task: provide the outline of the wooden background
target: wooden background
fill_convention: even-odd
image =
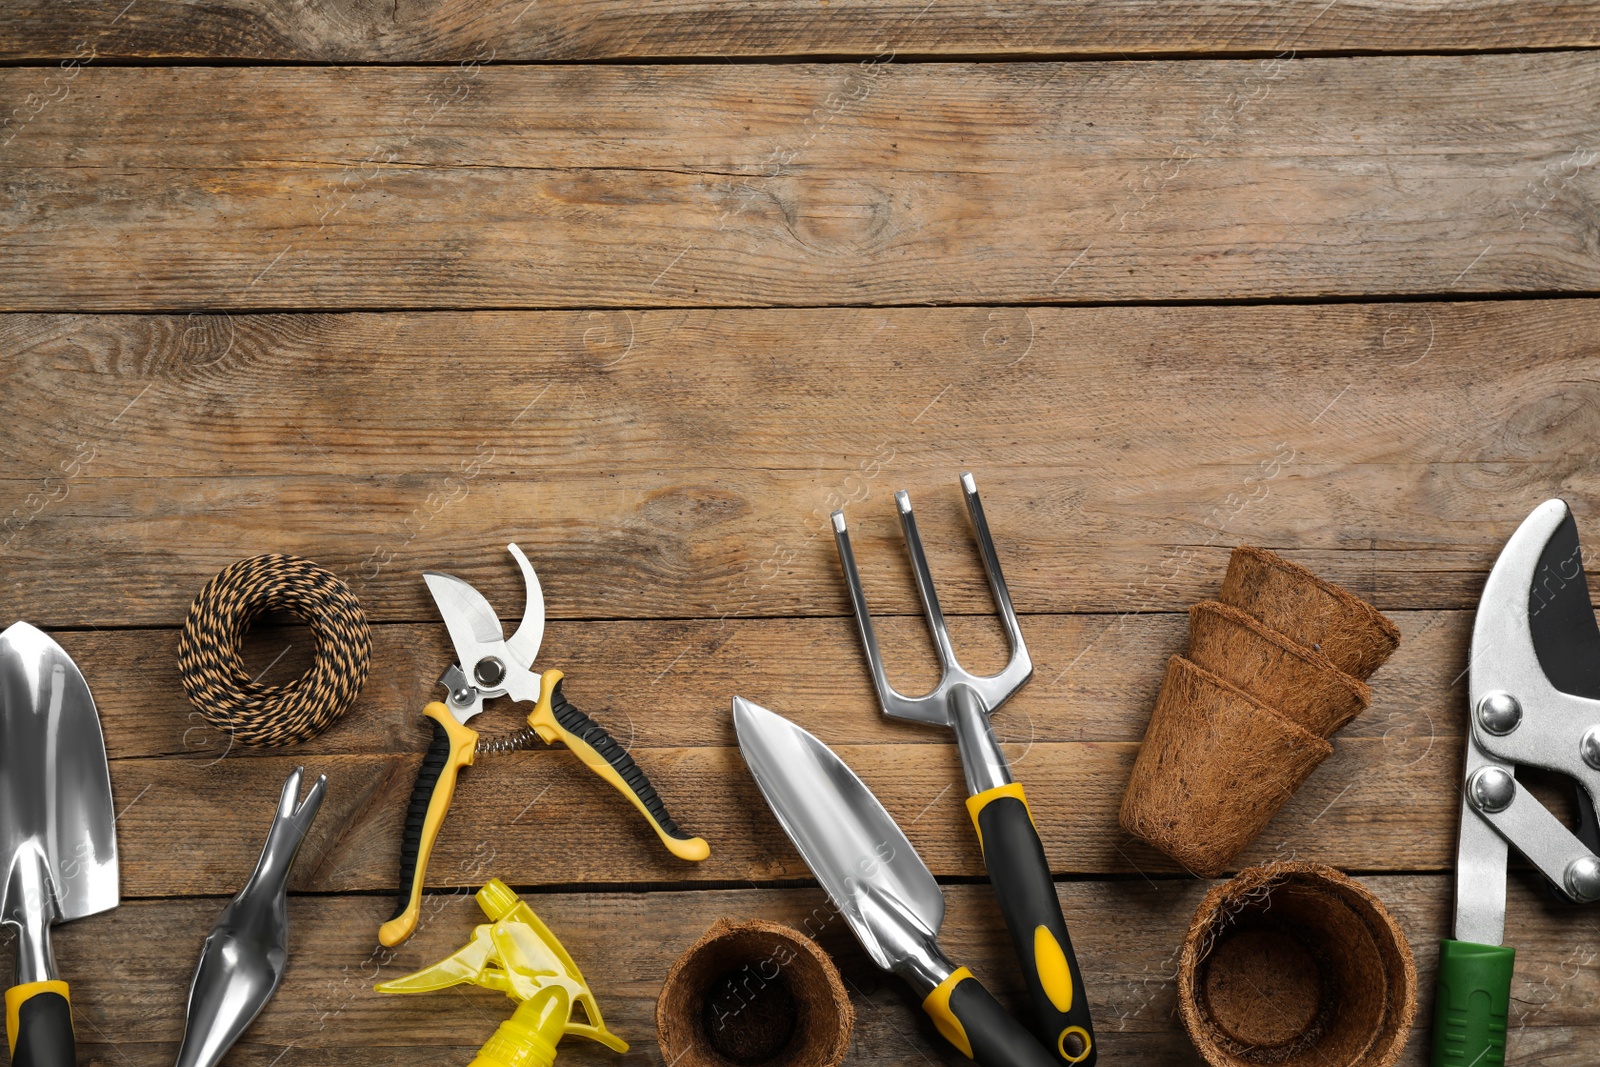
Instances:
[[[1423,973],[1423,1009],[1404,1064],[1426,1062],[1436,940],[1448,930],[1470,612],[1500,545],[1533,505],[1561,494],[1600,545],[1600,4],[1590,0],[1180,2],[543,0],[82,0],[0,6],[0,570],[5,614],[51,628],[84,668],[101,704],[120,815],[124,904],[58,933],[86,1060],[129,1067],[172,1062],[198,942],[254,863],[283,774],[298,762],[330,776],[329,798],[295,873],[290,978],[228,1062],[236,1067],[464,1063],[512,1005],[487,990],[389,999],[369,987],[447,954],[478,917],[468,892],[492,875],[517,885],[582,963],[626,1057],[569,1038],[563,1063],[658,1065],[652,1007],[666,967],[718,915],[803,920],[823,899],[754,792],[733,749],[728,702],[735,691],[792,715],[838,749],[878,792],[948,889],[947,947],[1020,1006],[1018,985],[969,825],[951,739],[879,717],[853,633],[826,516],[844,503],[901,686],[932,679],[890,494],[911,489],[959,647],[975,667],[1004,658],[955,484],[975,472],[1038,671],[996,721],[1041,824],[1109,1063],[1197,1063],[1174,1015],[1172,972],[1182,931],[1205,888],[1117,831],[1114,813],[1167,656],[1183,648],[1186,605],[1214,593],[1233,544],[1266,544],[1374,601],[1405,633],[1364,715],[1244,859],[1311,858],[1356,872],[1401,917]],[[627,743],[682,823],[713,843],[703,866],[674,862],[616,798],[560,751],[487,758],[467,774],[433,864],[429,919],[396,953],[375,945],[390,908],[402,810],[426,739],[419,714],[449,653],[418,571],[457,572],[514,618],[522,593],[507,541],[523,545],[541,575],[552,619],[539,664],[566,670],[570,695]],[[265,550],[309,555],[347,578],[375,624],[373,675],[354,714],[295,750],[238,751],[192,713],[175,675],[176,632],[199,586],[229,561]],[[1600,1038],[1597,913],[1555,905],[1526,872],[1512,875],[1513,1063],[1587,1065]],[[858,998],[852,1064],[957,1063],[904,993],[832,926],[823,933]],[[305,628],[283,624],[253,637],[251,663],[282,682],[310,662]],[[486,732],[518,721],[494,705]]]

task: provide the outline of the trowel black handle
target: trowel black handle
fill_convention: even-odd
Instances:
[[[980,1067],[1055,1067],[1055,1062],[1030,1032],[1012,1017],[966,968],[956,970],[927,996],[922,1005],[942,1036]]]
[[[1045,854],[1020,784],[1010,783],[976,794],[966,801],[979,835],[982,851],[1034,1008],[1034,1033],[1060,1064],[1094,1067],[1098,1052],[1082,976],[1065,923]]]
[[[45,980],[11,987],[6,994],[7,1022],[13,1067],[76,1067],[75,1044],[70,1012],[67,983],[57,980]]]

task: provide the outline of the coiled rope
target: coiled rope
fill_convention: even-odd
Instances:
[[[346,583],[329,571],[302,557],[267,553],[239,561],[219,572],[202,590],[191,607],[179,643],[178,663],[181,679],[194,706],[212,725],[247,746],[281,746],[309,739],[329,727],[352,706],[367,678],[371,651],[371,632],[362,610]],[[309,626],[316,641],[314,663],[303,675],[284,685],[261,685],[248,676],[240,654],[244,635],[257,618],[272,609],[284,610]]]

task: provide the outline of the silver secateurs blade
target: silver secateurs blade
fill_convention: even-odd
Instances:
[[[521,623],[511,639],[505,639],[502,623],[485,597],[466,581],[442,572],[424,572],[423,577],[444,622],[457,658],[441,680],[449,692],[447,704],[455,720],[463,724],[482,711],[484,700],[509,694],[516,701],[538,701],[542,674],[531,669],[542,642],[545,623],[545,608],[541,585],[527,557],[515,543],[506,546],[519,565],[525,584],[525,606]]]
[[[1565,502],[1551,499],[1534,510],[1508,541],[1487,580],[1474,623],[1468,684],[1471,732],[1464,785],[1462,853],[1458,872],[1457,933],[1472,932],[1475,940],[1492,944],[1503,925],[1505,841],[1517,847],[1566,897],[1580,903],[1600,899],[1600,859],[1593,854],[1594,841],[1584,841],[1515,781],[1516,765],[1534,766],[1568,775],[1580,785],[1590,821],[1600,785],[1600,634],[1589,599],[1575,522]],[[1485,826],[1503,840],[1498,846],[1480,831]]]

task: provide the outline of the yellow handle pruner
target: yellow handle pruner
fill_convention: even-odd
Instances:
[[[446,701],[429,703],[424,710],[434,733],[414,786],[403,831],[397,911],[378,931],[381,944],[392,947],[406,940],[416,930],[430,854],[451,803],[460,769],[473,763],[479,750],[479,734],[465,724],[483,710],[485,700],[503,696],[535,705],[526,722],[546,744],[562,742],[589,768],[629,799],[674,856],[695,863],[709,856],[708,843],[679,829],[644,772],[604,728],[567,701],[561,693],[562,672],[555,670],[539,672],[530,669],[544,636],[544,605],[540,583],[528,559],[515,543],[507,547],[520,566],[528,592],[523,619],[513,637],[504,640],[502,624],[486,599],[467,582],[447,574],[425,571],[424,579],[444,621],[458,658],[440,678],[448,693]]]

